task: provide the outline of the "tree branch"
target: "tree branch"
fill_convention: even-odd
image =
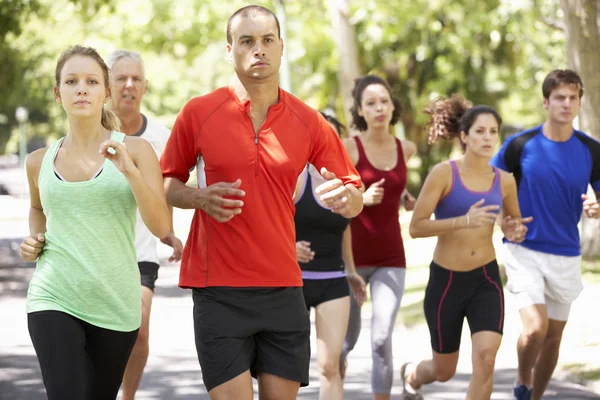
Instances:
[[[543,23],[547,26],[553,29],[558,31],[563,32],[565,28],[563,24],[557,21],[552,21],[544,16],[540,16],[540,21]]]

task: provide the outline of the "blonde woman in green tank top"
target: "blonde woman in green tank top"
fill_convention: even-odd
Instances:
[[[141,138],[127,137],[118,131],[118,119],[104,108],[111,95],[106,64],[94,49],[75,45],[64,52],[57,62],[55,97],[65,110],[68,118],[69,134],[49,147],[34,152],[28,157],[26,165],[31,201],[29,224],[31,236],[25,238],[21,246],[22,257],[27,261],[38,261],[29,287],[27,301],[28,325],[30,334],[40,365],[49,400],[115,399],[117,395],[131,350],[136,340],[141,318],[139,274],[134,246],[134,230],[137,206],[145,224],[155,236],[164,237],[170,230],[170,218],[166,203],[159,164],[151,145]]]

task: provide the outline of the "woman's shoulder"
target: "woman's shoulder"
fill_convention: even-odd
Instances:
[[[402,147],[403,153],[404,153],[406,158],[409,158],[414,155],[417,151],[417,147],[415,143],[409,140],[404,140],[398,139],[400,142]]]
[[[27,169],[34,168],[38,169],[40,168],[44,158],[49,148],[50,147],[45,147],[36,150],[29,154],[26,159],[26,165]]]
[[[499,172],[501,186],[503,189],[507,189],[512,187],[516,187],[516,181],[513,175],[513,174],[498,168],[494,168]]]
[[[140,137],[125,135],[123,141],[129,149],[137,151],[146,151],[153,150],[152,145],[145,139]]]
[[[434,166],[431,170],[429,174],[446,175],[451,174],[452,172],[452,160],[445,160],[447,161],[442,161],[435,165]]]

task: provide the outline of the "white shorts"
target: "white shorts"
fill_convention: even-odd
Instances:
[[[506,254],[505,267],[507,278],[507,289],[516,296],[518,307],[520,309],[536,304],[546,304],[549,319],[561,321],[567,321],[569,315],[571,304],[579,295],[583,289],[581,273],[581,256],[563,256],[545,253],[529,249],[519,244],[505,243]]]

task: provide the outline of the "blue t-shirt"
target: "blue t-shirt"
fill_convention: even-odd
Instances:
[[[571,138],[564,142],[553,141],[544,136],[541,125],[529,130],[513,135],[506,140],[497,154],[491,160],[490,164],[514,174],[517,185],[520,210],[524,217],[533,216],[533,221],[528,224],[528,232],[522,245],[533,250],[562,256],[577,256],[581,254],[579,233],[577,225],[581,217],[583,207],[581,195],[586,193],[589,183],[596,192],[600,192],[600,142],[575,129]]]

